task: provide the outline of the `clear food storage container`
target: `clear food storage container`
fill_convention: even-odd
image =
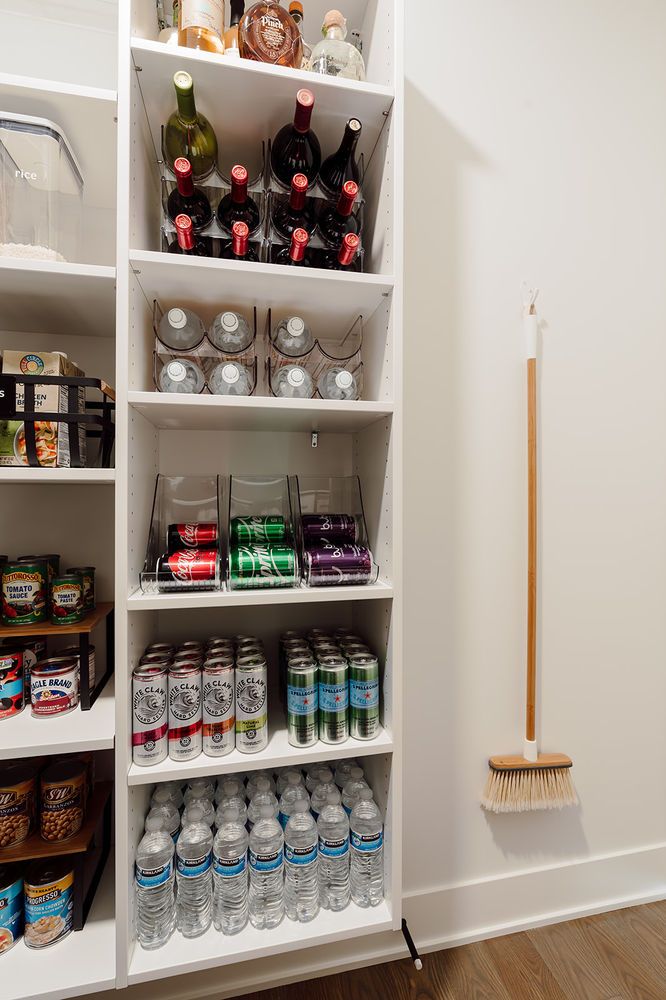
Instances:
[[[80,259],[81,219],[84,183],[80,169],[68,141],[57,125],[46,119],[0,112],[0,256],[22,257],[35,259],[76,261]]]

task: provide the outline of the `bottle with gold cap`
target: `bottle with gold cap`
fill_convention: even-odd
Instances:
[[[291,0],[289,7],[289,12],[298,27],[302,40],[303,55],[300,68],[308,71],[311,67],[312,47],[303,39],[303,23],[304,17],[302,0]]]
[[[316,73],[338,76],[359,81],[365,81],[365,67],[362,55],[356,47],[345,40],[347,33],[345,16],[338,10],[334,9],[327,12],[322,27],[323,38],[313,49],[311,60],[311,70]]]

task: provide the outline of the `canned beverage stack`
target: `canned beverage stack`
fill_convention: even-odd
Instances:
[[[303,573],[306,584],[310,586],[364,584],[375,581],[377,570],[370,548],[360,542],[364,535],[361,517],[342,513],[325,514],[302,514],[301,525],[304,546]]]
[[[166,551],[157,561],[158,589],[162,591],[202,589],[217,589],[220,584],[219,530],[216,522],[170,523],[167,528]]]
[[[231,589],[295,586],[298,580],[298,565],[295,550],[293,546],[290,526],[282,515],[264,514],[231,517],[230,525],[229,582]]]

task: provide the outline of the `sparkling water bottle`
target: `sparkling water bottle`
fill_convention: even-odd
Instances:
[[[350,778],[352,768],[358,766],[357,760],[352,759],[347,760],[340,760],[336,767],[334,779],[338,788],[342,790]]]
[[[324,807],[331,802],[340,803],[340,794],[333,780],[332,772],[328,768],[324,771],[320,772],[321,779],[314,789],[311,797],[310,806],[314,819],[317,820],[319,815]]]
[[[269,782],[269,787],[271,792],[275,793],[275,783],[272,776],[268,770],[258,770],[257,771],[253,771],[248,779],[246,790],[248,799],[251,800],[256,790],[257,782],[261,779],[266,778]]]
[[[259,929],[276,927],[281,921],[284,914],[284,892],[283,888],[284,866],[284,840],[282,828],[275,818],[270,805],[264,805],[258,821],[251,831],[249,842],[249,866],[250,874],[249,897],[249,919],[253,926]]]
[[[164,821],[164,827],[170,835],[175,844],[178,837],[180,829],[180,814],[169,799],[166,804],[152,807],[146,818],[145,830],[148,829],[148,820],[155,817],[161,817]]]
[[[298,799],[294,804],[292,812],[285,829],[285,874],[284,897],[287,916],[294,921],[307,922],[315,918],[319,910],[318,853],[318,838],[317,827],[305,799]]]
[[[157,785],[152,795],[150,803],[151,807],[155,806],[164,805],[167,801],[171,801],[175,808],[180,811],[183,807],[184,801],[181,789],[181,783],[177,781],[171,781]]]
[[[264,789],[256,791],[248,806],[247,813],[247,817],[248,829],[251,830],[261,817],[263,808],[267,806],[270,807],[272,816],[277,819],[279,811],[278,802],[274,794],[269,789]]]
[[[176,845],[177,875],[177,925],[184,937],[191,938],[203,934],[210,925],[212,917],[212,853],[213,837],[209,824],[205,822],[200,807],[192,805],[186,809],[183,820],[183,826]]]
[[[147,830],[137,848],[135,871],[136,901],[136,927],[138,940],[144,949],[154,949],[163,946],[172,934],[175,924],[174,867],[174,842],[164,826],[164,817],[156,816],[147,821]]]
[[[297,783],[304,785],[304,779],[301,771],[293,768],[285,768],[279,775],[277,783],[277,794],[281,796],[285,789],[290,783],[292,780],[289,776],[294,775],[297,779]]]
[[[349,844],[350,825],[348,817],[344,809],[339,803],[339,792],[332,793],[328,804],[324,806],[317,821],[318,837],[320,901],[322,908],[337,911],[344,909],[350,902],[350,867]]]
[[[383,827],[381,814],[372,797],[372,793],[369,787],[361,790],[350,819],[351,833],[350,837],[351,849],[350,875],[352,900],[359,907],[378,906],[384,898]]]
[[[235,807],[225,808],[221,816],[213,846],[213,922],[216,929],[228,935],[238,933],[246,925],[248,918],[248,879],[247,862],[248,836],[242,816]]]
[[[362,769],[354,766],[351,770],[350,777],[344,786],[342,792],[342,804],[349,817],[360,795],[361,791],[369,787],[364,779]]]
[[[279,811],[278,820],[284,830],[290,817],[295,811],[296,802],[302,801],[306,802],[308,809],[310,804],[310,798],[306,789],[302,783],[296,776],[292,774],[288,784],[281,796],[279,802]]]
[[[293,316],[279,320],[274,330],[273,339],[274,346],[283,354],[289,357],[300,357],[312,349],[314,345],[314,339],[310,329],[302,318],[297,316]]]
[[[306,785],[307,791],[311,794],[321,779],[320,777],[322,773],[326,774],[330,774],[330,769],[326,763],[316,763],[308,768],[306,779]]]

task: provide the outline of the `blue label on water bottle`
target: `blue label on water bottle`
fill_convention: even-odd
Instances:
[[[141,867],[136,863],[136,881],[137,885],[143,888],[154,888],[164,884],[169,881],[173,873],[173,859],[170,859],[166,865],[149,868]]]
[[[348,687],[347,683],[341,684],[335,684],[319,683],[319,708],[323,711],[334,713],[343,713],[347,711],[349,702]]]
[[[300,866],[306,865],[315,861],[317,857],[317,842],[302,848],[293,847],[289,845],[285,845],[285,859],[287,863]]]
[[[349,837],[336,840],[329,840],[319,837],[319,842],[318,849],[321,856],[334,859],[345,857],[348,853],[349,849]]]
[[[249,852],[249,862],[250,866],[254,871],[264,873],[276,871],[282,867],[284,859],[283,850],[281,847],[277,852],[272,852],[269,854],[257,854],[251,850]]]
[[[367,680],[350,679],[350,703],[352,708],[363,709],[369,709],[378,707],[379,703],[379,684],[378,680]]]
[[[186,878],[194,878],[204,874],[210,869],[212,862],[212,852],[208,852],[206,855],[193,859],[187,859],[177,858],[177,870],[179,875]]]
[[[348,817],[352,816],[351,815],[352,809],[343,803],[343,807]]]
[[[288,712],[297,715],[310,715],[317,711],[317,688],[313,685],[306,687],[296,687],[288,686]]]
[[[286,827],[289,817],[288,815],[280,811],[278,815],[278,820],[284,830]]]
[[[246,871],[247,865],[247,854],[246,853],[236,858],[221,858],[214,854],[214,870],[217,875],[223,877],[234,877],[242,874]]]
[[[369,853],[378,851],[383,845],[383,832],[381,831],[375,834],[367,835],[360,835],[352,830],[351,835],[351,845],[354,850],[364,853]]]

